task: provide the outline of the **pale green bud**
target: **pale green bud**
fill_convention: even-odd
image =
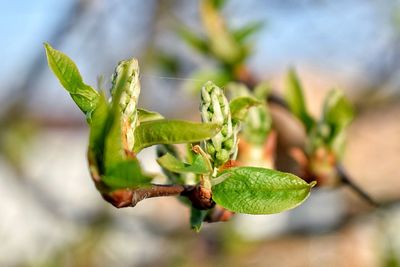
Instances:
[[[229,107],[229,103],[222,90],[211,82],[207,82],[203,87],[201,93],[201,109],[200,107],[203,122],[208,122],[220,124],[222,127],[221,131],[214,136],[211,140],[206,141],[204,145],[205,145],[206,150],[211,156],[214,161],[214,167],[218,167],[225,163],[229,159],[234,157],[236,151],[238,126],[233,126]]]
[[[121,90],[121,94],[119,104],[122,113],[121,116],[121,124],[123,137],[126,141],[127,149],[132,151],[134,144],[134,131],[137,125],[137,104],[140,92],[139,69],[138,61],[135,59],[120,61],[116,68],[112,78],[112,82],[111,95],[113,96],[117,93],[116,90]]]
[[[223,149],[222,149],[218,151],[217,152],[215,158],[215,160],[217,164],[217,165],[221,165],[225,163],[225,162],[229,160],[230,156],[230,154],[227,150]]]

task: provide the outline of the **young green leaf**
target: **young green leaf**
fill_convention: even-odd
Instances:
[[[137,109],[138,113],[138,119],[140,123],[150,121],[164,119],[164,117],[159,113],[153,111],[149,111],[144,109]]]
[[[259,21],[257,22],[253,22],[249,23],[242,27],[238,29],[233,32],[233,35],[237,42],[242,43],[249,37],[258,31],[261,30],[264,24],[263,22]]]
[[[309,132],[315,124],[314,121],[307,111],[306,105],[303,94],[303,89],[301,85],[297,75],[293,68],[288,72],[286,80],[285,98],[293,115],[297,117],[305,126],[307,132]]]
[[[252,107],[255,106],[260,105],[263,103],[258,100],[252,97],[246,96],[242,96],[244,97],[238,97],[231,100],[229,104],[230,109],[232,118],[233,119],[242,121],[246,119],[248,110]]]
[[[212,181],[213,200],[218,204],[232,211],[241,213],[254,214],[267,214],[278,213],[295,207],[301,204],[310,194],[310,190],[314,184],[309,184],[295,175],[274,170],[254,167],[239,167],[229,169],[224,172],[218,177]]]
[[[186,121],[170,120],[158,120],[154,121],[150,121],[140,124],[135,131],[135,137],[134,152],[137,153],[144,148],[157,144],[169,144],[192,143],[197,142],[211,138],[221,130],[221,126],[219,124],[211,123],[199,123]]]
[[[352,120],[354,116],[354,112],[352,107],[341,91],[337,90],[331,90],[326,98],[324,105],[323,117],[323,121],[335,129],[338,130],[345,128]]]
[[[213,55],[218,59],[226,64],[231,65],[236,64],[240,62],[244,59],[244,55],[243,47],[237,42],[229,31],[222,16],[219,11],[215,6],[212,0],[204,0],[200,2],[200,14],[203,24],[206,33],[208,37],[210,50]]]
[[[210,49],[208,44],[207,41],[195,34],[192,30],[187,28],[184,26],[180,25],[177,29],[177,33],[180,38],[184,41],[192,48],[196,50],[202,54],[208,54]]]
[[[101,170],[103,169],[103,156],[104,152],[105,132],[105,127],[106,123],[110,110],[109,105],[103,93],[99,97],[98,103],[92,113],[90,123],[89,147],[89,150],[93,152],[95,156],[97,162],[96,163]]]
[[[108,168],[105,176],[102,176],[102,181],[109,187],[113,190],[117,189],[126,188],[136,188],[134,187],[149,185],[152,178],[143,174],[140,167],[139,163],[137,159],[129,159],[124,161],[119,162],[112,166]]]
[[[115,75],[113,81],[112,100],[110,104],[106,100],[104,94],[99,97],[98,105],[94,110],[92,116],[90,140],[90,147],[95,154],[102,174],[108,170],[112,166],[120,162],[125,160],[126,157],[124,149],[128,139],[122,133],[122,129],[121,116],[124,115],[121,105],[121,99],[128,90],[131,82],[133,82],[132,78],[132,65],[128,65],[129,61],[122,61],[117,67],[119,70],[117,77]],[[135,60],[133,60],[133,67],[135,67]]]
[[[60,82],[64,88],[68,91],[75,102],[82,111],[86,114],[90,113],[95,107],[99,96],[98,92],[88,85],[84,83],[77,67],[73,61],[67,56],[63,53],[51,47],[49,44],[45,43],[44,45],[49,66]]]
[[[208,210],[199,210],[195,208],[191,207],[190,222],[191,228],[197,232],[199,232],[200,231],[205,217],[207,216]]]
[[[104,151],[103,158],[104,156],[104,164],[105,170],[124,160],[126,157],[124,149],[120,119],[121,115],[118,111],[114,113],[112,110],[109,114],[105,130]]]
[[[223,8],[226,3],[226,0],[211,0],[211,1],[215,8],[219,9]]]
[[[327,130],[325,136],[320,128],[319,131],[324,143],[328,145],[335,153],[339,158],[343,156],[344,149],[345,145],[345,129],[349,124],[352,120],[354,116],[354,112],[352,107],[345,97],[341,91],[337,90],[331,90],[325,100],[323,114],[322,122],[319,127],[319,128],[326,126]]]
[[[172,155],[168,153],[163,156],[157,159],[157,161],[160,165],[162,167],[168,170],[169,171],[176,173],[187,173],[204,174],[212,172],[208,167],[206,163],[201,155],[197,154],[194,157],[193,163],[191,164],[185,163],[181,161]]]
[[[125,134],[123,137],[122,129],[122,125],[121,118],[124,114],[121,107],[121,99],[126,93],[127,89],[130,85],[128,81],[131,76],[131,71],[124,69],[118,73],[117,77],[114,76],[112,92],[112,99],[110,111],[107,118],[106,124],[104,130],[104,153],[103,151],[104,167],[106,172],[111,167],[125,160],[126,157],[124,149],[125,148],[124,143],[127,143],[127,138]],[[119,64],[117,68],[124,68],[127,66]],[[126,60],[121,62],[127,62]]]

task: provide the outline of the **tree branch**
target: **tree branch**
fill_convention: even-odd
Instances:
[[[347,185],[351,188],[361,197],[371,205],[375,207],[379,207],[381,205],[374,200],[362,189],[356,184],[354,182],[347,172],[341,164],[336,165],[336,167],[339,178],[341,179],[342,183]]]
[[[102,193],[103,198],[114,206],[118,208],[129,207],[134,207],[139,202],[145,199],[149,198],[165,196],[178,196],[192,189],[194,186],[172,185],[162,185],[152,184],[152,186],[133,189],[128,188],[126,189],[120,189],[110,192],[106,192]]]

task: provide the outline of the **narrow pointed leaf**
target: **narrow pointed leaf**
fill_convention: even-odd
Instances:
[[[140,124],[135,131],[135,141],[134,152],[138,152],[144,148],[158,144],[175,144],[199,142],[211,138],[221,130],[221,126],[213,123],[199,123],[186,121],[170,120],[158,120],[154,121],[150,121]]]
[[[111,167],[121,162],[125,161],[126,157],[125,149],[128,149],[126,145],[127,143],[126,135],[123,136],[122,129],[122,122],[121,117],[123,114],[120,103],[122,97],[127,90],[129,90],[130,83],[129,80],[132,79],[131,74],[131,68],[136,64],[137,64],[136,60],[133,60],[133,65],[127,61],[123,61],[126,65],[123,66],[123,70],[119,72],[117,81],[113,84],[112,93],[112,99],[110,111],[107,120],[105,127],[104,139],[104,167],[106,171]]]
[[[102,169],[103,157],[104,152],[105,132],[105,127],[106,123],[110,110],[105,96],[102,93],[99,97],[98,103],[92,113],[90,123],[89,147],[89,148],[94,154],[97,162],[96,163],[100,169]]]
[[[60,82],[64,88],[68,91],[75,102],[78,106],[84,113],[88,113],[94,109],[96,105],[97,101],[99,95],[98,92],[88,85],[84,83],[77,67],[73,61],[67,56],[63,53],[51,47],[48,43],[44,43],[45,49],[49,66]]]
[[[211,0],[211,1],[215,8],[219,9],[223,8],[226,3],[226,0]]]
[[[215,6],[213,1],[208,0],[204,0],[200,2],[200,14],[204,28],[208,38],[210,50],[213,55],[221,61],[227,64],[236,64],[240,62],[244,59],[245,54],[241,45],[237,42],[229,31],[226,25],[225,21],[223,17]]]
[[[255,106],[260,105],[263,103],[258,100],[252,97],[246,96],[242,96],[244,97],[238,97],[231,100],[229,104],[231,112],[232,119],[240,120],[242,121],[246,119],[248,110],[252,107]]]
[[[191,164],[185,163],[181,161],[172,155],[168,153],[163,156],[157,159],[157,161],[160,165],[162,167],[169,171],[176,173],[186,173],[205,174],[210,172],[210,171],[207,166],[206,162],[204,162],[204,160],[201,155],[196,154],[194,157],[193,163]]]
[[[307,111],[306,105],[303,94],[303,89],[296,73],[292,68],[287,75],[285,93],[285,98],[293,115],[297,117],[304,125],[308,133],[314,125],[314,121]]]
[[[337,90],[331,90],[326,98],[324,105],[324,122],[338,129],[341,129],[347,126],[352,120],[354,116],[354,112],[352,107],[348,100],[345,97],[341,91]]]
[[[345,97],[341,91],[337,90],[331,90],[327,96],[324,104],[323,119],[323,125],[327,126],[329,130],[324,138],[324,142],[329,145],[336,155],[340,158],[343,156],[345,145],[345,130],[352,120],[354,116],[353,108],[349,102]]]
[[[206,40],[199,36],[195,34],[192,30],[187,28],[181,25],[177,28],[177,32],[178,36],[192,48],[196,50],[202,54],[208,54],[210,50],[209,46]]]
[[[254,167],[239,167],[228,169],[213,181],[212,191],[214,201],[227,209],[235,212],[251,214],[267,214],[278,213],[295,207],[301,204],[310,194],[310,190],[314,184],[309,184],[295,175],[274,170]]]
[[[238,41],[236,42],[242,43],[249,37],[260,30],[261,30],[264,24],[263,22],[257,21],[259,22],[255,22],[249,23],[244,26],[243,27],[236,30],[233,33],[234,38]]]
[[[144,122],[163,119],[165,118],[159,113],[153,111],[149,111],[144,109],[137,109],[138,113],[138,119],[140,123]]]

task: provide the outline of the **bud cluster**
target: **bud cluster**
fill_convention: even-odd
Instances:
[[[139,69],[138,63],[136,59],[120,61],[116,68],[112,78],[112,84],[111,93],[113,96],[116,92],[115,91],[119,86],[123,86],[123,89],[121,93],[120,100],[119,104],[122,112],[121,119],[122,130],[123,138],[126,142],[126,147],[129,151],[133,149],[134,141],[134,131],[137,124],[138,117],[137,112],[137,103],[139,96],[140,92]]]
[[[221,88],[217,87],[216,85],[209,81],[202,87],[201,94],[201,114],[203,122],[207,122],[220,124],[222,127],[221,131],[209,140],[205,141],[205,150],[210,155],[214,162],[214,167],[218,167],[222,165],[230,159],[236,156],[237,146],[237,139],[238,125],[233,125],[228,101]]]

